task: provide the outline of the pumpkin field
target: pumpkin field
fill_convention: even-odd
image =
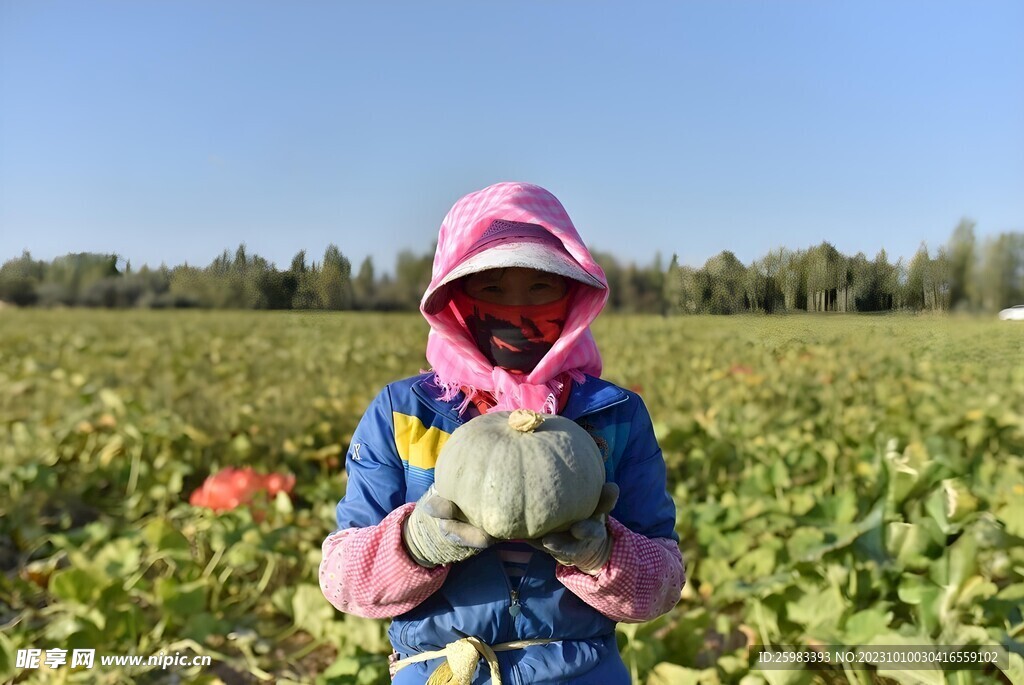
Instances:
[[[1024,324],[950,315],[817,315],[710,317],[602,316],[594,328],[608,379],[640,393],[651,412],[667,467],[688,580],[676,609],[651,623],[618,626],[620,651],[637,684],[1024,683]],[[353,430],[367,404],[386,383],[425,369],[426,322],[412,314],[51,310],[0,310],[0,683],[388,683],[386,623],[336,613],[316,584],[322,539],[334,529],[334,508],[345,489],[344,456]],[[999,645],[1009,654],[1002,665],[978,670],[914,670],[890,664],[761,670],[750,663],[752,645]],[[213,658],[206,666],[18,666],[18,650],[91,649],[110,655],[197,654]],[[249,505],[213,508],[208,497],[189,501],[208,477],[230,466],[277,486],[254,491]]]

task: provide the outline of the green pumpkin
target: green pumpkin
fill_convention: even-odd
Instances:
[[[605,480],[605,470],[602,455],[592,437],[575,422],[560,416],[544,415],[528,410],[516,410],[511,412],[496,412],[476,417],[454,431],[442,449],[435,467],[435,486],[438,494],[454,502],[469,521],[497,539],[534,539],[551,532],[564,530],[576,522],[590,517],[596,508]]]

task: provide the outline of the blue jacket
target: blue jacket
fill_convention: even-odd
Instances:
[[[619,655],[615,637],[615,623],[582,601],[555,578],[555,562],[548,554],[534,553],[518,591],[519,616],[511,614],[512,589],[495,546],[451,567],[443,586],[415,609],[394,618],[388,634],[400,657],[438,649],[464,636],[473,635],[490,644],[533,638],[557,638],[557,643],[498,653],[504,683],[593,683],[603,685],[627,685],[631,680]],[[418,500],[433,481],[433,465],[448,436],[464,422],[456,410],[461,399],[443,401],[430,373],[389,384],[371,404],[354,433],[346,461],[348,481],[346,494],[337,506],[338,529],[376,525],[397,506]],[[607,480],[619,484],[620,498],[610,515],[631,530],[651,538],[679,539],[675,532],[675,506],[666,489],[666,468],[645,406],[639,396],[601,379],[590,377],[574,386],[562,415],[576,421],[592,434],[605,456]],[[403,668],[393,682],[399,685],[422,684],[441,661],[432,660]],[[477,685],[491,681],[482,659],[473,681]]]

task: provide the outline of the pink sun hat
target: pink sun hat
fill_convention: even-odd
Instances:
[[[514,267],[535,269],[541,271],[558,274],[596,288],[605,289],[605,284],[587,272],[565,249],[561,241],[542,226],[530,223],[498,219],[493,221],[476,242],[472,244],[466,252],[466,257],[442,279],[426,292],[423,299],[423,310],[428,313],[435,313],[444,307],[448,300],[447,286],[460,278],[489,269]]]

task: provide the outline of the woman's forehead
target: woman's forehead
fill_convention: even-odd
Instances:
[[[517,267],[505,267],[485,270],[466,276],[466,280],[487,281],[498,281],[505,277],[516,278],[542,280],[552,280],[563,279],[560,275],[531,268]]]

